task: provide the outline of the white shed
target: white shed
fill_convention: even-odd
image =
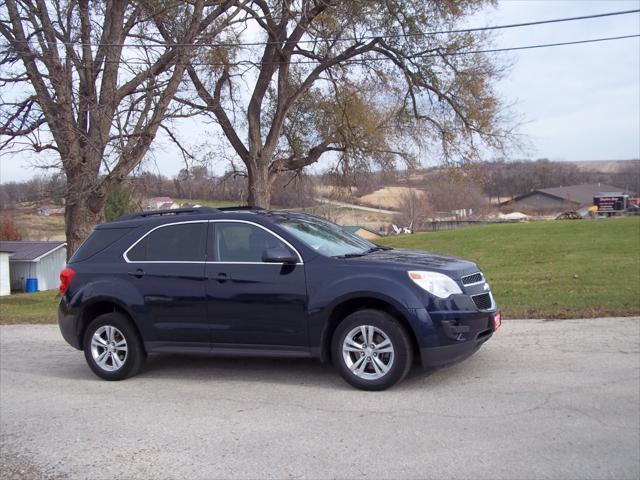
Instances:
[[[27,278],[36,278],[39,291],[55,289],[59,286],[59,274],[66,266],[66,243],[58,241],[0,241],[0,251],[9,252],[10,287],[12,291],[25,291]]]
[[[10,281],[9,258],[10,252],[0,251],[0,296],[5,296],[10,294]]]

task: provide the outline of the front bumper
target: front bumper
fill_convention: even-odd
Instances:
[[[483,344],[493,336],[495,326],[494,317],[499,314],[499,310],[485,311],[449,311],[429,312],[421,309],[414,312],[419,319],[418,326],[419,350],[422,366],[426,368],[442,367],[461,361],[475,353]]]
[[[442,367],[462,361],[475,353],[493,334],[493,330],[485,330],[478,335],[475,339],[466,341],[461,343],[447,345],[436,347],[421,348],[421,363],[424,368],[429,368]]]

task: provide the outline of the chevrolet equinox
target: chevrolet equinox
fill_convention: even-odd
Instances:
[[[470,261],[432,253],[397,249],[377,245],[349,233],[329,221],[307,214],[270,211],[252,207],[182,209],[131,214],[98,226],[74,254],[61,274],[59,324],[64,340],[83,352],[90,369],[105,380],[120,380],[138,373],[149,353],[200,353],[242,356],[271,356],[331,360],[347,383],[363,390],[383,390],[405,378],[415,358],[425,367],[438,367],[462,360],[475,352],[500,325],[500,314],[483,273]]]

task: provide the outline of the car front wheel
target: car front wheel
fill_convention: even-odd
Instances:
[[[146,355],[138,335],[128,318],[118,313],[114,312],[101,315],[94,319],[86,330],[83,343],[85,358],[89,366],[94,373],[105,380],[120,380],[136,374],[143,365]]]
[[[383,390],[392,386],[404,378],[408,372],[412,363],[412,353],[410,340],[404,328],[390,315],[382,311],[366,309],[358,311],[346,317],[338,326],[334,334],[332,345],[332,355],[334,363],[345,380],[354,387],[366,390]]]

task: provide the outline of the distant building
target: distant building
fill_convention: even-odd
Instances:
[[[155,197],[147,199],[142,202],[142,206],[143,210],[153,210],[170,209],[174,209],[179,207],[177,203],[170,197],[163,196],[165,197]]]
[[[587,184],[534,190],[526,194],[515,197],[504,204],[522,206],[542,210],[567,210],[571,209],[576,210],[586,206],[592,206],[594,196],[604,193],[613,192],[620,192],[623,190],[618,187],[600,183],[595,184]]]
[[[58,241],[0,241],[0,252],[8,253],[10,288],[14,291],[25,291],[27,279],[37,279],[37,287],[38,291],[50,290],[59,287],[59,274],[64,269],[66,262],[66,243]]]
[[[178,206],[176,203],[172,202],[165,202],[158,207],[158,209],[162,210],[178,208]]]
[[[457,217],[468,217],[472,215],[473,215],[473,209],[469,208],[464,208],[466,209],[458,209],[450,211],[450,214],[454,215]]]
[[[383,237],[379,233],[360,226],[345,226],[341,228],[348,232],[359,236],[364,239],[371,240],[377,239]]]
[[[49,206],[42,206],[37,209],[37,215],[42,216],[64,216],[65,212],[65,207]]]

